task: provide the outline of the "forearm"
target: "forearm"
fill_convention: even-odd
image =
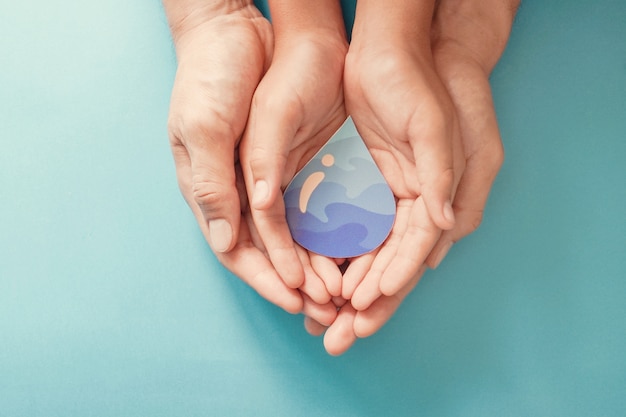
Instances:
[[[360,46],[360,42],[367,43],[371,40],[380,39],[389,44],[417,47],[419,51],[428,51],[430,46],[430,31],[435,5],[435,0],[395,0],[390,2],[378,0],[358,0],[353,31],[353,42]]]
[[[339,0],[268,0],[274,30],[277,35],[284,31],[289,32],[303,32],[326,30],[331,31],[345,36],[345,30]]]
[[[433,43],[444,43],[452,38],[456,44],[462,39],[462,46],[467,53],[471,54],[471,58],[478,62],[486,73],[489,74],[499,59],[505,49],[520,0],[443,0],[437,11],[433,27]]]
[[[245,11],[246,8],[253,7],[253,0],[163,0],[164,7],[173,38],[175,43],[186,33],[214,18],[240,11]]]

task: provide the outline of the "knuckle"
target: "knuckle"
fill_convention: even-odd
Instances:
[[[192,193],[194,201],[196,202],[203,212],[208,212],[215,211],[225,200],[225,194],[221,186],[214,181],[204,178],[195,175],[192,181]]]
[[[492,145],[489,153],[490,157],[490,163],[493,168],[495,172],[498,172],[502,166],[504,162],[505,156],[504,148],[500,140]]]
[[[223,141],[234,142],[237,138],[236,130],[234,125],[218,113],[201,111],[198,109],[182,113],[174,112],[170,113],[167,126],[170,139],[172,145],[176,145],[181,144],[185,146],[191,146],[200,143]]]
[[[281,94],[274,91],[270,91],[265,88],[260,88],[255,94],[253,98],[253,106],[260,112],[262,116],[266,114],[276,118],[279,114],[281,119],[292,120],[297,119],[300,114],[302,114],[302,103],[297,94]]]
[[[483,210],[474,210],[472,211],[468,211],[464,213],[463,220],[459,228],[460,235],[459,239],[468,235],[474,232],[478,229],[482,222],[483,218]]]

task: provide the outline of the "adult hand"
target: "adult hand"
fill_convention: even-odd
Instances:
[[[178,68],[172,95],[169,122],[169,133],[180,189],[198,222],[202,232],[223,265],[251,286],[266,299],[292,313],[300,312],[307,305],[298,291],[285,285],[266,256],[251,221],[240,167],[237,162],[237,147],[247,121],[253,94],[270,61],[273,50],[273,36],[270,24],[250,2],[236,5],[228,1],[208,2],[192,0],[181,1],[165,0],[164,4],[171,27],[178,60]],[[316,310],[308,308],[309,313],[327,322],[323,315],[315,314]]]
[[[473,0],[460,3],[454,0],[442,0],[433,23],[432,46],[437,71],[454,103],[459,120],[466,163],[453,204],[456,217],[456,225],[442,234],[426,262],[432,268],[437,267],[455,242],[476,230],[480,224],[491,187],[502,164],[504,155],[488,78],[504,50],[507,43],[516,11],[520,0]]]
[[[199,0],[166,0],[164,3],[175,45],[178,65],[171,101],[168,128],[180,189],[194,212],[201,227],[207,226],[206,239],[217,254],[232,250],[238,240],[241,210],[236,186],[235,163],[236,148],[245,127],[253,94],[271,60],[273,48],[273,37],[270,24],[253,5],[251,1],[238,2],[220,1],[207,2]]]

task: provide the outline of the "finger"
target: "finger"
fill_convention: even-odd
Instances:
[[[421,195],[424,197],[429,214],[437,226],[442,229],[449,229],[453,227],[455,219],[451,203],[454,183],[454,176],[452,150],[453,135],[458,135],[458,126],[453,110],[445,111],[438,102],[430,105],[431,111],[424,115],[416,115],[411,121],[408,132],[417,169],[417,179],[420,185]],[[443,94],[447,94],[443,88]]]
[[[313,253],[309,252],[309,257],[312,268],[325,284],[326,289],[331,296],[340,296],[342,293],[342,275],[338,264],[332,259]]]
[[[455,242],[474,232],[482,222],[483,214],[489,193],[497,172],[489,172],[488,163],[480,164],[480,159],[475,159],[476,164],[469,160],[467,167],[459,185],[454,205],[457,219],[455,226],[452,230],[444,231],[426,261],[427,265],[433,269],[438,267]]]
[[[303,307],[303,302],[299,291],[288,287],[279,276],[263,252],[252,244],[252,238],[246,222],[241,225],[238,237],[238,241],[231,251],[227,253],[216,253],[217,258],[226,268],[245,282],[267,300],[293,314],[299,313]],[[209,239],[209,227],[203,220],[203,215],[198,206],[190,204],[191,209],[199,224],[201,231],[207,240]]]
[[[219,163],[212,162],[212,156],[199,150],[192,150],[188,153],[189,146],[186,148],[179,143],[171,147],[178,174],[178,182],[184,197],[190,207],[195,206],[200,210],[201,216],[197,217],[198,223],[207,225],[208,229],[207,240],[214,252],[218,253],[230,251],[235,243],[239,229],[240,213],[239,198],[235,184],[234,164],[232,151]]]
[[[307,316],[305,316],[304,321],[304,326],[306,330],[310,335],[315,336],[320,336],[326,331],[327,327],[319,323],[313,319]]]
[[[347,300],[340,296],[336,296],[332,298],[332,300],[333,304],[338,308],[342,307],[343,305],[347,303]]]
[[[297,114],[289,104],[289,98],[277,101],[277,97],[290,97],[286,95],[280,96],[280,91],[276,91],[276,96],[263,94],[263,87],[261,84],[253,100],[253,106],[250,112],[249,124],[240,147],[240,154],[254,222],[272,263],[283,280],[292,288],[301,287],[305,278],[303,269],[298,257],[295,246],[287,225],[283,199],[279,198],[281,181],[290,143],[298,128]]]
[[[457,83],[453,78],[447,84],[454,102],[457,108],[467,160],[466,167],[458,187],[454,202],[454,208],[457,218],[457,222],[452,230],[444,232],[427,260],[428,266],[435,268],[439,265],[454,243],[476,230],[482,221],[483,214],[490,190],[504,159],[504,154],[489,84],[482,72],[477,72],[469,84],[465,79]]]
[[[284,171],[291,145],[302,122],[302,107],[294,97],[293,91],[289,91],[281,80],[275,80],[277,72],[270,69],[259,86],[253,98],[248,124],[244,139],[245,143],[246,163],[248,170],[246,179],[250,193],[251,206],[255,209],[260,210],[268,209],[279,196]]]
[[[303,307],[302,311],[304,315],[310,317],[317,322],[325,326],[329,326],[333,323],[337,316],[337,310],[334,304],[330,302],[323,304],[319,304],[315,302],[309,297],[305,294],[301,294],[303,302]]]
[[[354,343],[358,339],[353,329],[356,312],[350,304],[345,304],[339,311],[335,320],[328,328],[324,336],[324,345],[326,350],[330,355],[337,356],[342,354],[348,350]]]
[[[342,288],[341,289],[341,296],[345,299],[351,299],[356,289],[362,281],[371,267],[378,253],[378,249],[374,251],[358,257],[350,261],[350,262],[343,276]]]
[[[240,278],[264,298],[288,312],[294,314],[301,312],[303,307],[302,302],[302,298],[298,291],[288,287],[277,274],[272,266],[269,262],[259,251],[254,248],[244,248],[238,249],[236,248],[227,254],[221,255],[217,255],[223,265]]]
[[[403,199],[398,201],[396,211],[396,218],[390,235],[379,250],[374,259],[371,266],[352,294],[351,301],[354,308],[358,310],[363,310],[368,308],[376,299],[382,295],[380,288],[380,284],[383,274],[392,263],[400,247],[401,242],[408,225],[414,201],[409,199]],[[352,267],[352,262],[348,268]]]
[[[331,301],[331,294],[329,293],[323,280],[316,272],[312,266],[310,261],[308,252],[301,247],[297,247],[297,252],[304,271],[305,278],[303,284],[299,287],[300,291],[306,294],[315,302],[319,304],[325,304]]]
[[[426,268],[421,268],[415,276],[407,283],[403,289],[392,296],[383,296],[378,299],[367,309],[363,311],[358,311],[354,319],[353,328],[355,334],[360,338],[369,337],[379,330],[394,314],[404,299],[415,286],[423,274]]]
[[[389,296],[394,294],[407,285],[407,284],[423,265],[425,260],[431,251],[441,234],[441,230],[434,224],[426,209],[423,198],[419,197],[415,202],[412,207],[407,227],[398,246],[398,249],[392,261],[385,270],[380,280],[380,289],[381,293]]]

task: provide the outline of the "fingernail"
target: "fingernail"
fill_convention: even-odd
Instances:
[[[444,205],[443,210],[444,218],[448,221],[452,223],[456,222],[455,221],[455,217],[451,202],[450,201],[446,201]]]
[[[255,182],[255,186],[254,188],[252,205],[255,207],[258,207],[263,205],[267,199],[269,195],[269,187],[268,183],[264,180],[260,180]]]
[[[453,244],[453,243],[454,242],[450,241],[444,245],[442,246],[437,255],[434,262],[433,269],[436,269],[445,257],[449,251]]]
[[[226,220],[222,219],[218,219],[209,221],[209,232],[211,243],[212,248],[217,252],[223,253],[230,247],[232,239],[232,229],[230,225]]]

